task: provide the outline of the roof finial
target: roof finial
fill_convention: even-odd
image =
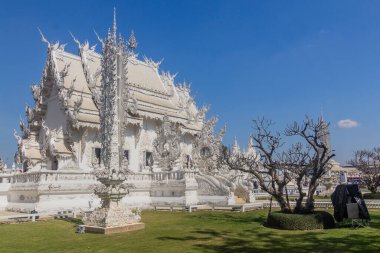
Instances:
[[[249,148],[254,146],[254,142],[252,134],[249,138],[248,147]]]
[[[116,22],[116,7],[114,7],[114,13],[113,28],[113,36],[116,42],[117,23]]]
[[[136,49],[138,44],[134,34],[134,32],[132,29],[131,33],[128,43],[128,48],[132,50]]]
[[[238,146],[238,143],[236,135],[234,138],[234,145],[237,146]]]
[[[102,47],[104,47],[104,40],[101,38],[100,37],[96,31],[94,30],[95,35],[96,35],[99,42],[101,43]]]
[[[236,137],[235,135],[234,142],[232,149],[233,153],[237,154],[240,153],[240,148],[238,144],[238,142]]]
[[[48,46],[49,47],[50,47],[50,43],[45,37],[40,29],[41,28],[37,28],[41,36],[41,38],[42,42],[46,43]]]
[[[78,39],[76,38],[75,37],[71,32],[69,32],[74,41],[78,46],[79,48],[81,45]]]

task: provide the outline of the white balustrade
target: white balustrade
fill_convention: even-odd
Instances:
[[[95,180],[95,176],[89,173],[66,172],[52,171],[53,172],[48,171],[50,172],[33,172],[13,175],[8,178],[10,178],[10,182],[15,183],[37,183],[45,181],[68,181],[91,180]]]
[[[153,173],[153,180],[157,181],[161,181],[178,180],[182,180],[184,177],[184,172],[182,171],[173,171],[171,172],[157,172]]]

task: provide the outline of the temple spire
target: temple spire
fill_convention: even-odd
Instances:
[[[250,136],[249,139],[248,144],[247,151],[246,153],[251,156],[257,156],[257,155],[254,145],[254,141],[253,136]]]
[[[329,124],[324,121],[323,115],[321,115],[320,122],[321,126],[320,137],[322,143],[325,144],[328,149],[328,153],[331,153],[332,149],[331,148],[330,139]]]
[[[235,135],[234,142],[232,149],[233,153],[237,154],[240,153],[240,148],[238,144],[238,142],[236,137]]]
[[[132,50],[136,49],[137,48],[137,44],[138,44],[136,39],[135,36],[134,32],[132,29],[131,34],[128,41],[128,48]]]
[[[254,147],[254,141],[252,136],[249,137],[248,145],[248,149],[252,147]]]
[[[114,7],[114,11],[113,26],[113,35],[115,42],[116,40],[117,27],[116,16],[116,7]]]

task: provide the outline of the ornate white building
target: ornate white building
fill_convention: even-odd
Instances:
[[[128,95],[123,108],[123,159],[132,173],[126,180],[135,186],[122,201],[129,206],[149,207],[154,204],[179,204],[184,205],[210,202],[223,204],[234,203],[233,191],[242,184],[235,175],[218,167],[218,158],[225,129],[214,135],[215,117],[209,120],[205,119],[206,107],[198,107],[190,93],[190,88],[186,83],[175,84],[175,75],[159,70],[160,63],[145,57],[141,60],[135,52],[137,44],[133,31],[127,43],[118,35],[118,46],[128,48],[128,56],[124,62],[126,71],[124,76],[110,75],[114,79],[120,79]],[[88,41],[82,44],[73,36],[74,41],[78,46],[79,55],[66,52],[62,44],[49,42],[41,33],[42,39],[47,45],[47,59],[40,84],[31,86],[35,106],[26,106],[27,123],[20,122],[21,134],[14,132],[19,145],[15,160],[22,165],[24,172],[6,177],[8,203],[2,205],[8,209],[26,211],[34,210],[43,211],[82,208],[87,209],[98,205],[98,200],[93,194],[91,186],[96,183],[93,170],[101,162],[100,119],[99,110],[102,102],[99,95],[102,78],[110,78],[106,65],[111,64],[106,57],[107,52],[97,53],[94,46],[90,47]],[[110,33],[116,38],[116,21]],[[244,186],[248,192],[253,190]],[[105,43],[99,38],[100,43]]]

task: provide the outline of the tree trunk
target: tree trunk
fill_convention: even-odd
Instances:
[[[372,193],[376,193],[377,189],[377,187],[375,187],[374,181],[372,177],[368,176],[367,178],[366,176],[366,185],[368,190]]]
[[[317,186],[317,179],[313,178],[310,181],[309,186],[308,195],[307,197],[305,206],[304,210],[306,213],[310,213],[314,211],[314,194],[316,190]]]
[[[302,191],[302,178],[297,178],[296,181],[297,188],[299,193],[299,197],[296,200],[296,205],[294,209],[294,213],[300,213],[302,210],[303,209],[302,202],[306,194]]]
[[[291,210],[290,206],[284,198],[284,196],[283,195],[279,195],[275,194],[276,195],[272,195],[276,200],[279,204],[281,211],[281,212],[286,213],[292,212],[291,211]]]

